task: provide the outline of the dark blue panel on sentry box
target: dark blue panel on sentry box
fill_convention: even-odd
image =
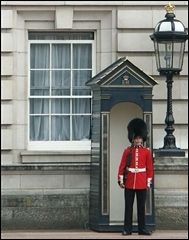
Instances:
[[[126,88],[128,89],[122,88],[107,88],[102,90],[101,110],[102,111],[110,111],[113,106],[121,102],[132,102],[136,104],[141,107],[141,108],[144,112],[147,111],[152,111],[152,100],[150,99],[145,99],[145,96],[151,96],[151,89],[137,88],[131,89],[133,88]],[[104,99],[103,100],[103,95],[105,96],[109,96]]]

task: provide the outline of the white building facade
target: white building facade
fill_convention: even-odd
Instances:
[[[89,219],[89,207],[91,148],[91,115],[92,111],[91,104],[92,95],[90,87],[84,85],[88,80],[121,57],[127,57],[132,63],[154,79],[158,83],[153,89],[153,150],[163,147],[167,95],[165,78],[157,73],[153,43],[150,38],[157,23],[164,18],[166,1],[24,1],[1,1],[2,20],[1,31],[1,60],[2,64],[1,79],[1,110],[2,116],[1,125],[2,189],[3,207],[2,212],[3,228],[60,228],[87,228]],[[163,193],[168,189],[173,192],[173,201],[180,201],[180,207],[184,219],[179,228],[186,228],[187,190],[187,180],[186,167],[188,152],[188,113],[188,50],[186,45],[183,68],[179,76],[174,77],[173,90],[173,109],[176,145],[185,151],[186,157],[178,161],[180,168],[171,175],[166,175],[158,168],[159,174],[155,180],[155,201],[157,208],[157,227],[163,228],[161,221],[164,212],[161,208],[166,207],[170,210],[176,206],[172,201],[168,207]],[[188,1],[174,1],[176,17],[188,28]],[[174,187],[170,184],[176,178]]]

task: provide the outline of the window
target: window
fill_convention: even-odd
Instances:
[[[30,80],[29,97],[29,148],[34,149],[49,149],[53,150],[60,149],[75,149],[89,148],[90,144],[91,106],[91,91],[89,87],[85,86],[86,81],[92,77],[93,73],[93,40],[83,40],[86,36],[79,33],[73,35],[60,33],[50,33],[45,35],[41,33],[30,33],[29,38],[34,39],[29,41],[30,58],[29,60],[30,64],[29,75]],[[75,40],[77,35],[80,40]],[[69,41],[64,39],[69,37]]]

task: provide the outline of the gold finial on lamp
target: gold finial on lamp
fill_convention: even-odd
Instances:
[[[169,13],[173,13],[174,9],[175,11],[175,6],[169,2],[165,7],[164,7],[168,14]]]

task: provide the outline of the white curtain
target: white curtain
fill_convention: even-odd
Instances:
[[[30,73],[30,123],[30,139],[34,141],[41,141],[88,140],[90,137],[90,115],[91,111],[90,104],[91,106],[90,98],[72,98],[72,96],[90,96],[90,89],[85,86],[85,82],[91,78],[92,66],[92,52],[90,44],[73,44],[73,54],[71,58],[71,44],[52,44],[52,52],[50,57],[50,44],[31,44],[30,65],[31,68]],[[52,98],[55,96],[66,96],[71,98]],[[40,98],[40,96],[50,96],[46,99]],[[35,99],[31,96],[39,96],[39,98]],[[51,85],[50,82],[50,73],[51,75]]]
[[[30,68],[31,66],[30,75],[30,96],[38,96],[49,95],[50,88],[49,82],[50,78],[49,64],[50,48],[49,44],[31,44],[30,61]],[[34,99],[30,98],[30,114],[38,114],[40,115],[30,116],[30,139],[36,141],[34,140],[42,141],[49,140],[49,119],[48,115],[49,111],[49,101],[46,99]],[[39,114],[48,114],[42,116]]]
[[[57,141],[70,140],[70,116],[59,116],[55,115],[57,116],[52,116],[51,129],[51,140],[53,141]],[[70,99],[53,99],[52,98],[51,103],[52,114],[69,114],[70,112]]]
[[[90,104],[91,106],[90,101],[89,99],[73,99],[72,102],[72,106],[73,114],[82,114],[80,115],[73,115],[72,119],[73,133],[73,140],[88,140],[90,137],[90,115],[81,115],[85,113],[91,114],[90,113],[91,111]]]
[[[73,85],[72,94],[75,95],[90,95],[90,90],[89,88],[85,86],[85,82],[90,79],[92,75],[92,71],[86,69],[92,69],[92,52],[91,45],[89,44],[73,44]],[[85,115],[76,115],[78,116],[73,115],[72,119],[73,135],[73,140],[88,140],[90,137],[90,121],[91,119],[89,114],[89,116]],[[73,99],[72,101],[72,105],[73,113],[79,114],[86,113],[90,114],[91,110],[90,105],[91,105],[90,98],[82,99],[83,98],[79,99]]]

